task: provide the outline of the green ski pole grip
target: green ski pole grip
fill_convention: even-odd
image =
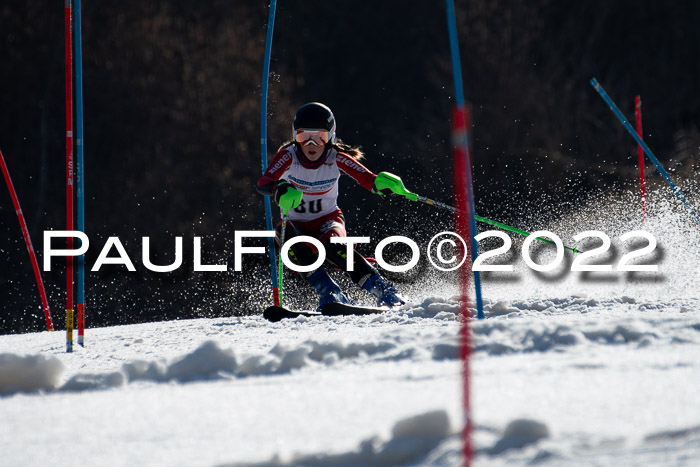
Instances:
[[[387,172],[380,172],[377,176],[374,186],[374,192],[384,195],[392,194],[397,194],[406,198],[412,201],[418,201],[418,196],[406,189],[400,177]]]

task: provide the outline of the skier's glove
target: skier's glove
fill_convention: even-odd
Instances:
[[[284,179],[277,184],[274,195],[276,203],[281,207],[286,216],[290,209],[294,209],[300,205],[303,197],[303,192],[298,190],[289,182]]]
[[[380,172],[375,179],[374,186],[371,192],[378,194],[383,197],[386,197],[394,194],[406,197],[408,200],[417,201],[417,195],[407,190],[404,185],[400,177],[387,172]]]

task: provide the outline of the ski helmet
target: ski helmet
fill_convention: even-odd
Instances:
[[[330,133],[329,143],[335,142],[336,136],[336,124],[334,116],[330,108],[323,104],[318,102],[311,102],[300,107],[296,113],[293,123],[293,140],[297,130],[305,129],[310,130],[326,130]]]

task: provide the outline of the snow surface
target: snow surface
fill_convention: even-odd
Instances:
[[[454,287],[438,275],[429,275],[410,288],[401,285],[414,301],[400,309],[373,316],[302,318],[272,324],[257,316],[174,321],[87,330],[86,346],[66,355],[63,332],[0,336],[0,464],[4,466],[99,465],[249,465],[253,466],[461,465],[462,387],[458,340],[460,325]],[[470,381],[476,465],[700,465],[700,323],[700,250],[696,233],[672,207],[652,214],[647,227],[664,247],[659,273],[533,273],[516,261],[516,272],[484,277],[486,320],[470,320],[473,349]],[[607,203],[608,223],[603,229],[612,237],[635,228],[615,214],[614,203]],[[563,224],[550,229],[559,232],[586,230],[579,225]]]

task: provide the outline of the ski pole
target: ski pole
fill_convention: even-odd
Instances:
[[[481,222],[501,228],[527,237],[531,235],[530,233],[502,223],[495,221],[476,215],[475,214],[475,219]],[[454,207],[416,194],[416,200],[427,204],[436,206],[454,212],[458,212],[458,210]],[[555,245],[555,242],[541,237],[537,237],[537,240]],[[579,254],[579,250],[575,247],[564,246],[564,248],[572,251]]]
[[[303,192],[297,190],[293,188],[283,193],[288,196],[286,201],[282,202],[282,197],[278,203],[282,211],[282,217],[281,230],[279,238],[280,242],[279,244],[280,248],[279,254],[277,276],[278,274],[279,301],[278,305],[283,308],[283,268],[284,264],[283,259],[283,254],[282,250],[284,246],[286,233],[286,229],[288,221],[289,210],[293,209],[301,204],[303,197]]]
[[[282,218],[280,238],[280,252],[278,260],[278,272],[277,276],[278,282],[279,302],[279,306],[282,307],[284,306],[283,301],[283,268],[284,264],[282,258],[282,248],[284,244],[285,240],[286,228],[287,224],[288,212],[284,212]]]
[[[387,177],[392,181],[392,185],[394,189],[393,193],[400,195],[412,201],[418,201],[427,204],[439,207],[443,209],[448,210],[454,213],[461,214],[458,209],[450,205],[434,200],[428,198],[409,191],[403,184],[400,178],[392,174],[387,174]],[[530,233],[507,225],[502,223],[487,219],[477,215],[473,217],[478,221],[504,229],[527,237],[531,235]],[[538,236],[536,239],[546,243],[555,244],[555,242]],[[563,247],[575,253],[579,253],[578,248],[565,246]],[[379,194],[384,196],[385,190],[380,190]],[[387,173],[383,172],[379,175]]]
[[[531,234],[525,231],[506,225],[502,223],[484,218],[479,216],[475,216],[476,219],[481,222],[501,228],[505,230],[513,232],[525,236],[530,236]],[[536,239],[544,242],[556,245],[554,241],[549,240],[545,238],[537,237]],[[575,247],[563,246],[564,249],[568,249],[574,253],[579,253],[579,250]]]

